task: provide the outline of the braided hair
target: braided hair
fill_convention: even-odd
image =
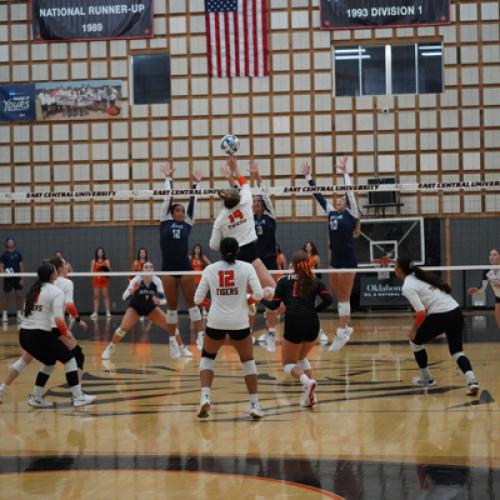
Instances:
[[[304,298],[310,295],[314,290],[316,286],[316,279],[309,265],[309,259],[306,252],[302,250],[298,250],[292,256],[293,267],[297,277],[298,293],[300,297]]]

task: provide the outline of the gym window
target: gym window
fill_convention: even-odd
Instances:
[[[363,46],[342,47],[334,48],[334,59],[335,93],[336,97],[349,96],[395,95],[402,94],[426,94],[441,93],[443,89],[443,48],[441,42],[406,45]]]
[[[131,104],[155,104],[170,103],[170,98],[171,87],[170,78],[170,58],[169,54],[163,53],[143,53],[132,55],[130,60],[132,78],[130,79],[131,91]]]

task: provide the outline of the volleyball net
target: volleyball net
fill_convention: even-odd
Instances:
[[[475,181],[338,185],[322,184],[318,177],[316,187],[307,186],[302,180],[298,186],[275,185],[265,189],[273,201],[277,222],[277,242],[288,261],[295,250],[303,248],[306,242],[312,242],[318,250],[320,261],[318,272],[326,282],[330,273],[350,271],[329,269],[328,227],[324,212],[312,195],[319,192],[329,200],[350,190],[355,193],[361,214],[360,232],[355,241],[358,264],[354,300],[362,307],[396,307],[400,296],[400,287],[392,272],[392,266],[397,256],[408,255],[418,264],[440,273],[453,286],[455,298],[464,306],[482,304],[492,307],[494,299],[489,288],[482,300],[467,294],[467,289],[479,286],[484,270],[491,269],[488,256],[491,249],[500,247],[500,181]],[[133,273],[131,265],[140,248],[145,248],[159,275],[161,267],[158,220],[161,206],[165,195],[171,195],[175,201],[186,202],[190,196],[196,196],[195,222],[190,237],[191,248],[198,243],[212,262],[219,257],[207,247],[213,223],[221,205],[217,195],[219,189],[228,185],[211,182],[211,186],[193,190],[188,183],[176,183],[176,189],[132,189],[61,191],[17,191],[0,193],[0,233],[5,238],[15,238],[18,251],[23,255],[28,287],[40,262],[60,251],[71,264],[76,293],[82,312],[91,311],[92,280],[95,276],[89,268],[97,247],[103,247],[111,264],[110,291],[113,311],[122,312],[127,305],[121,301],[121,295]],[[253,187],[253,195],[263,194],[259,188]]]

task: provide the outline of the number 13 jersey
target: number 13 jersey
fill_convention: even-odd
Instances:
[[[196,291],[194,299],[196,304],[200,304],[210,290],[211,304],[207,320],[207,327],[224,330],[241,330],[249,327],[249,323],[247,303],[247,290],[249,286],[255,300],[259,301],[264,295],[255,270],[252,265],[245,262],[236,260],[233,264],[222,261],[207,266],[203,272],[201,281]]]

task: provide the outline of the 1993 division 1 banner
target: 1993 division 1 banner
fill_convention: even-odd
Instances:
[[[388,26],[400,26],[445,24],[450,22],[450,13],[449,0],[321,0],[321,29],[337,29],[374,28]]]
[[[37,42],[48,41],[131,38],[148,38],[153,36],[153,13],[152,0],[32,0],[33,38]]]

